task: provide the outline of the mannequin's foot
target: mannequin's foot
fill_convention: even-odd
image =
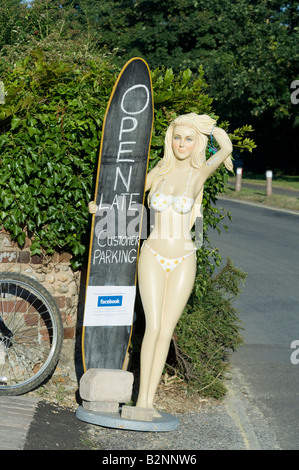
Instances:
[[[147,407],[152,410],[153,416],[153,418],[160,418],[162,417],[158,410],[155,407],[152,403],[150,404],[148,404]]]
[[[138,399],[135,406],[139,408],[148,408],[147,404],[147,400]]]
[[[162,417],[158,410],[153,407],[152,409],[153,413],[153,417],[156,418],[160,418]]]
[[[154,404],[148,404],[147,400],[143,400],[139,398],[137,401],[136,406],[135,404],[136,408],[142,408],[149,409],[151,410],[153,414],[153,418],[160,418],[162,417],[160,413],[158,411],[153,405]]]
[[[149,408],[145,407],[141,407],[127,406],[125,404],[122,408],[121,413],[121,417],[124,419],[128,419],[138,421],[152,421],[154,417],[153,414],[153,410]]]

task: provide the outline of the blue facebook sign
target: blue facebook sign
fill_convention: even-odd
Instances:
[[[98,298],[98,302],[97,306],[100,307],[118,306],[118,307],[122,306],[123,295],[117,296],[110,295],[106,295],[104,296],[99,296]]]

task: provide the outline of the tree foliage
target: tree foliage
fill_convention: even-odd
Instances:
[[[120,68],[130,57],[139,56],[145,58],[153,70],[162,64],[176,73],[189,68],[195,74],[202,65],[216,112],[235,127],[240,127],[246,122],[254,128],[257,148],[251,158],[245,157],[245,168],[252,169],[260,172],[267,168],[298,172],[298,108],[290,99],[292,93],[291,84],[299,79],[298,34],[299,2],[283,0],[216,0],[209,2],[202,0],[104,0],[32,0],[30,8],[18,0],[2,0],[0,7],[0,47],[3,56],[22,54],[27,47],[42,41],[45,48],[49,39],[55,37],[58,43],[64,42],[66,49],[75,41],[82,52],[101,51]],[[288,143],[288,156],[284,159],[286,139]]]
[[[108,0],[94,1],[78,0],[78,11],[82,7],[91,27],[96,33],[95,40],[99,47],[113,55],[115,62],[123,61],[133,55],[140,55],[146,59],[151,67],[155,68],[162,63],[176,72],[189,68],[196,73],[199,67],[203,67],[217,113],[237,126],[246,121],[254,126],[258,143],[255,160],[251,158],[247,160],[247,166],[253,160],[256,169],[268,167],[290,170],[298,168],[298,140],[296,136],[298,129],[298,108],[290,100],[292,82],[299,77],[299,54],[298,50],[299,28],[299,2],[282,0],[259,1],[255,0],[216,0],[209,2],[202,0],[163,1],[159,0],[117,0],[112,2]],[[287,134],[289,153],[287,159],[282,158]]]

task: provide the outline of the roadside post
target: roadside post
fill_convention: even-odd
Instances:
[[[267,196],[271,196],[272,194],[272,180],[273,172],[271,170],[267,170],[269,171],[266,171],[266,194]]]
[[[235,191],[238,192],[241,190],[242,174],[243,169],[241,168],[237,168],[236,173],[236,182]]]
[[[3,81],[0,81],[0,104],[5,104],[5,90]]]

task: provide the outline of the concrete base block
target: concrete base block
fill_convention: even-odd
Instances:
[[[81,406],[79,406],[76,412],[76,416],[78,419],[91,424],[99,426],[123,430],[155,432],[163,432],[176,430],[178,428],[179,422],[177,417],[161,412],[161,418],[154,418],[151,422],[127,419],[127,421],[121,417],[119,412],[117,413],[101,413],[87,410]]]
[[[82,406],[87,410],[100,412],[117,413],[119,409],[119,404],[115,402],[92,402],[83,400],[82,402]]]
[[[149,408],[145,408],[130,406],[124,406],[126,405],[122,406],[121,415],[122,418],[125,419],[150,422],[153,420],[153,410]]]
[[[88,369],[80,380],[79,391],[81,398],[86,401],[93,402],[105,402],[126,403],[131,400],[134,376],[131,372],[121,370],[107,369]]]

